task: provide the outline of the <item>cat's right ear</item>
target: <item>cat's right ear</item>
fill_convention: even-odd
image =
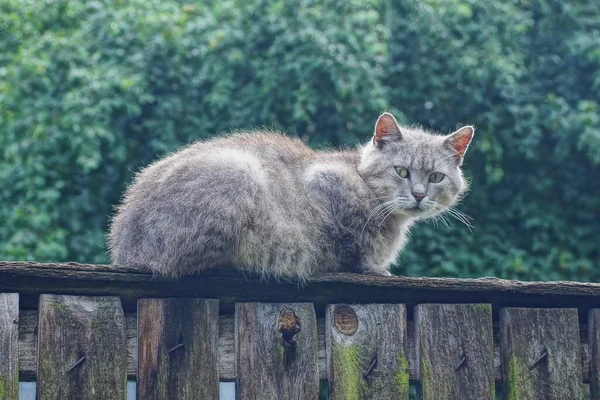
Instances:
[[[389,113],[383,113],[378,119],[375,127],[373,139],[373,144],[379,148],[382,148],[386,142],[393,141],[398,141],[402,139],[402,135],[399,127],[393,115]]]
[[[449,148],[455,152],[454,156],[459,166],[461,166],[463,161],[464,156],[470,144],[474,134],[474,126],[464,126],[448,136],[445,140],[445,144],[449,146]]]

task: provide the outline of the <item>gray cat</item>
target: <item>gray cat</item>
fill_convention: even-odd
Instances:
[[[430,134],[418,129],[400,128],[392,114],[384,113],[378,119],[372,141],[354,151],[313,151],[300,140],[269,132],[240,133],[194,144],[147,167],[137,175],[113,218],[108,240],[113,264],[143,268],[165,276],[175,277],[217,267],[234,266],[239,269],[279,279],[307,280],[317,272],[347,271],[390,276],[389,267],[405,244],[409,229],[416,221],[437,216],[443,218],[443,212],[458,215],[453,207],[468,188],[459,168],[475,130],[468,125],[447,136]]]

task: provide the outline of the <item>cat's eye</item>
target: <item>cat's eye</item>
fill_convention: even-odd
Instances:
[[[434,183],[438,183],[442,181],[444,179],[445,175],[443,173],[437,172],[433,172],[435,173],[430,174],[429,179],[430,182]]]
[[[405,168],[399,167],[395,167],[395,169],[398,175],[402,178],[407,178],[409,175],[409,171]]]

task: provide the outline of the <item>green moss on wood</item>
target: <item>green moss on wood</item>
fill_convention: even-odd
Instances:
[[[88,387],[89,387],[92,394],[94,394],[98,393],[97,386],[97,382],[95,374],[90,374],[87,374],[88,380]]]
[[[161,363],[160,369],[161,373],[159,375],[160,378],[158,398],[164,398],[164,399],[168,398],[168,385],[170,372],[169,357],[167,348],[163,346],[161,350],[161,354],[159,355],[160,359],[160,365]]]
[[[52,362],[49,358],[51,354],[48,352],[43,351],[39,351],[38,354],[38,360],[39,370],[38,374],[41,372],[46,373],[47,371],[51,371],[53,367],[53,363]]]
[[[18,393],[18,386],[19,378],[18,365],[16,365],[11,376],[8,375],[8,370],[6,375],[0,376],[0,400],[9,399],[13,399]]]
[[[361,400],[362,377],[360,369],[360,351],[358,346],[346,346],[336,345],[333,353],[334,359],[333,361],[335,373],[334,377],[335,381],[335,391],[343,394],[336,397],[348,400]]]
[[[285,362],[285,347],[283,339],[282,339],[278,341],[278,343],[279,363],[282,364]]]
[[[423,358],[420,365],[421,371],[421,385],[422,399],[426,400],[431,398],[440,399],[449,399],[456,398],[457,394],[455,389],[456,385],[456,381],[451,378],[450,376],[442,374],[434,374],[432,375],[428,364]],[[430,391],[431,387],[435,388],[435,393]]]
[[[397,389],[397,394],[408,394],[409,390],[409,381],[408,362],[405,356],[402,352],[398,357],[398,361],[400,369],[395,375],[395,381]]]
[[[519,400],[527,397],[527,394],[533,394],[533,384],[529,376],[529,372],[527,366],[521,361],[514,356],[510,356],[508,363],[508,378],[507,382],[508,388],[508,400]]]
[[[472,307],[474,311],[479,312],[486,315],[491,315],[492,311],[492,307],[491,304],[487,304],[483,303],[481,304],[474,304]]]
[[[428,397],[428,391],[427,393],[428,386],[427,382],[429,381],[429,377],[430,373],[428,364],[427,363],[424,358],[421,358],[420,365],[421,390],[423,399],[427,399]]]
[[[18,393],[17,388],[18,390],[18,372],[17,375],[17,380],[12,380],[14,381],[7,380],[8,376],[4,378],[0,377],[0,400],[9,399],[13,399]]]

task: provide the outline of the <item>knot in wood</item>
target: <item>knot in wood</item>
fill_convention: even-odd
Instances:
[[[336,306],[334,313],[334,324],[337,331],[341,333],[348,336],[353,335],[358,329],[358,318],[353,308],[346,306]]]
[[[278,323],[279,327],[279,331],[282,335],[284,342],[290,342],[294,340],[294,336],[300,331],[301,327],[300,321],[292,309],[282,309],[280,313]]]

